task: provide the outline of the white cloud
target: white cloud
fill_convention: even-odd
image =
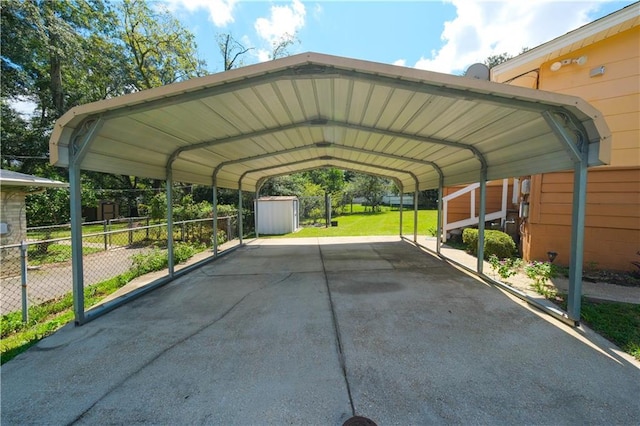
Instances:
[[[432,51],[429,57],[423,57],[415,63],[415,68],[447,73],[460,73],[473,63],[484,61],[488,56],[505,52],[515,56],[520,53],[523,47],[533,48],[589,22],[588,14],[598,8],[600,2],[596,1],[574,2],[550,0],[525,1],[517,0],[482,2],[463,0],[449,0],[457,8],[457,16],[451,21],[446,22],[441,38],[444,43],[440,50]]]
[[[9,104],[13,110],[17,112],[22,118],[27,119],[34,115],[37,105],[34,101],[24,96],[19,96],[9,100]]]
[[[322,17],[324,13],[324,9],[323,8],[320,4],[316,4],[314,7],[313,12],[313,16],[316,20],[320,20]]]
[[[263,49],[256,49],[256,50],[252,52],[257,58],[259,62],[265,62],[270,60],[271,58],[271,53],[269,50]]]
[[[393,65],[402,66],[406,66],[406,60],[404,59],[399,59],[394,62],[393,61]]]
[[[290,5],[273,5],[270,9],[270,16],[266,18],[262,17],[256,20],[254,26],[257,33],[260,37],[271,45],[278,42],[281,38],[287,34],[293,36],[304,26],[306,12],[304,4],[299,0],[293,0]]]
[[[233,11],[234,7],[238,0],[168,0],[168,6],[170,10],[175,10],[181,7],[186,8],[190,13],[200,9],[208,10],[210,20],[218,27],[223,27],[230,23],[234,22]]]

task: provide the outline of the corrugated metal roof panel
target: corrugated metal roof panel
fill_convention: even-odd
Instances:
[[[437,186],[440,169],[449,185],[478,181],[481,163],[485,163],[491,178],[508,177],[507,172],[517,175],[572,168],[573,161],[564,142],[553,133],[541,113],[561,111],[570,121],[557,120],[569,133],[580,127],[592,146],[591,165],[609,156],[608,129],[596,110],[577,98],[419,70],[310,53],[281,59],[74,108],[57,122],[50,142],[52,163],[67,166],[70,141],[87,134],[93,123],[99,123],[80,166],[85,169],[163,179],[168,166],[173,167],[173,179],[209,185],[215,172],[219,186],[237,188],[243,175],[242,188],[251,190],[262,177],[331,165],[399,179],[407,192],[413,190],[417,178],[421,190]]]

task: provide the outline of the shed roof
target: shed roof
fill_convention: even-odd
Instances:
[[[580,136],[589,146],[589,165],[607,164],[610,154],[610,133],[600,113],[580,98],[403,67],[313,53],[306,53],[75,107],[58,120],[50,140],[51,163],[67,167],[73,160],[83,169],[161,179],[171,170],[173,180],[209,185],[214,181],[220,187],[254,189],[270,176],[329,166],[393,178],[407,192],[438,187],[441,175],[445,186],[479,181],[481,167],[486,167],[488,179],[572,169]],[[76,144],[70,159],[72,141]]]
[[[260,201],[289,201],[298,200],[298,197],[294,196],[263,196],[258,199]]]
[[[70,184],[63,182],[49,179],[27,174],[1,169],[0,170],[0,187],[20,187],[61,188],[68,187]]]

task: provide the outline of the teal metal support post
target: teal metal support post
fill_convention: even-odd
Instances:
[[[569,284],[567,306],[567,314],[577,325],[580,320],[584,247],[584,232],[586,209],[586,199],[588,156],[589,145],[579,122],[574,122],[567,114],[549,111],[545,111],[541,114],[562,145],[574,162],[574,179],[572,213],[572,223],[569,274]]]
[[[437,219],[436,242],[436,253],[440,256],[442,241],[443,214],[442,204],[444,181],[442,174],[441,173],[439,180],[437,207]]]
[[[84,122],[79,128],[77,135],[72,138],[72,142],[69,146],[69,171],[70,205],[72,272],[72,284],[74,316],[76,325],[83,325],[86,321],[84,307],[84,288],[83,265],[82,233],[81,180],[81,164],[89,149],[95,136],[103,125],[102,117]]]
[[[400,221],[399,228],[399,234],[401,238],[403,235],[403,188],[400,188],[400,196],[399,215],[399,223]]]
[[[167,170],[166,183],[167,211],[167,238],[168,260],[168,273],[171,278],[174,276],[174,256],[173,233],[173,190],[172,186],[173,184],[172,171],[170,168]]]
[[[574,170],[574,184],[573,193],[572,216],[571,250],[570,257],[568,298],[567,305],[567,311],[569,318],[577,323],[580,321],[582,286],[583,261],[584,249],[584,232],[586,209],[587,165],[587,144],[583,144],[581,151],[582,156],[581,161],[575,163]]]
[[[259,238],[259,232],[258,228],[259,222],[259,189],[257,186],[255,194],[254,215],[255,238]]]
[[[76,164],[75,158],[70,161],[69,172],[70,196],[71,241],[73,296],[73,306],[76,325],[81,325],[85,322],[84,307],[84,288],[82,238],[81,190],[80,166]]]
[[[477,260],[477,274],[483,274],[484,256],[485,227],[486,194],[487,167],[483,166],[481,170],[480,183],[480,202],[478,218],[478,237]]]
[[[418,218],[418,210],[419,188],[419,184],[416,178],[415,182],[416,188],[415,186],[414,201],[414,237],[413,241],[417,243]]]
[[[213,177],[212,184],[212,191],[213,229],[213,250],[214,256],[218,256],[218,240],[217,236],[218,232],[217,224],[218,222],[217,203],[218,199],[217,198],[217,179]],[[230,238],[229,234],[226,238]]]
[[[242,194],[242,184],[240,180],[238,187],[238,230],[239,242],[241,246],[243,242],[243,210],[242,201],[243,203]]]

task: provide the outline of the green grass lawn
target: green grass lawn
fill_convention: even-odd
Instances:
[[[32,240],[43,240],[63,238],[70,238],[71,234],[70,228],[52,228],[48,232],[45,230],[36,230],[28,231],[28,238]],[[84,235],[104,232],[104,224],[93,224],[91,225],[85,225],[81,228]],[[124,223],[115,223],[106,229],[114,231],[115,230],[128,229],[128,224],[123,222]]]
[[[71,246],[62,244],[50,244],[45,251],[41,251],[37,245],[33,245],[29,246],[28,257],[28,262],[30,266],[34,266],[53,263],[65,262],[71,260]],[[83,255],[86,255],[102,251],[104,249],[93,247],[83,247]]]
[[[320,237],[360,236],[399,235],[400,215],[398,209],[383,208],[382,212],[364,212],[362,206],[354,206],[354,212],[332,217],[332,221],[338,221],[338,226],[327,228],[323,225],[318,227],[306,226],[297,232],[273,237],[290,238]],[[418,210],[418,235],[430,235],[430,230],[435,230],[437,221],[437,210]],[[403,213],[403,235],[413,235],[413,226],[414,212],[406,209]]]
[[[630,354],[640,361],[640,305],[600,300],[592,300],[583,296],[581,304],[581,313],[582,321],[593,330],[617,345],[624,351]],[[560,307],[566,310],[566,295],[561,294],[559,303]]]

